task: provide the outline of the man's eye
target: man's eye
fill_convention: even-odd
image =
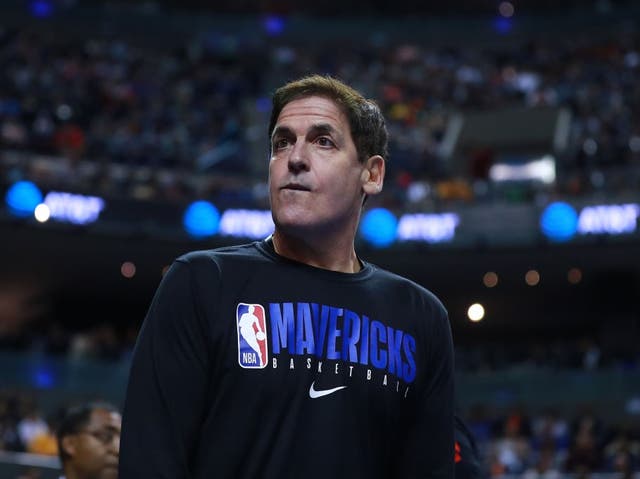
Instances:
[[[319,145],[325,147],[329,147],[334,146],[334,144],[332,140],[327,137],[320,137],[316,140]]]
[[[286,147],[289,145],[289,141],[288,140],[283,138],[284,139],[278,139],[274,141],[273,148],[277,150],[277,149],[281,149]]]

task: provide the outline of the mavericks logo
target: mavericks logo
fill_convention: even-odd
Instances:
[[[353,374],[354,367],[363,367],[366,371],[366,379],[371,381],[373,370],[379,370],[383,375],[382,384],[386,386],[388,382],[387,375],[395,376],[398,380],[395,389],[399,390],[400,382],[411,385],[416,377],[416,341],[412,335],[350,310],[316,303],[298,302],[268,303],[267,308],[259,304],[238,303],[236,314],[238,341],[238,360],[241,367],[252,369],[264,369],[269,361],[267,344],[270,339],[273,358],[273,368],[277,368],[278,358],[282,353],[287,354],[290,370],[295,368],[294,358],[298,357],[306,362],[306,368],[310,370],[312,357],[317,361],[318,373],[322,370],[323,361],[335,361],[336,375],[341,364],[349,368],[349,377]],[[269,318],[265,317],[268,309]]]

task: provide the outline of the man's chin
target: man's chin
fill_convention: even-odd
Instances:
[[[284,235],[296,237],[305,236],[314,230],[320,226],[312,222],[303,221],[300,217],[296,217],[292,215],[294,217],[287,216],[283,218],[279,218],[275,219],[275,230]]]
[[[276,234],[284,238],[296,239],[304,242],[315,241],[326,237],[327,235],[332,229],[325,224],[316,222],[315,223],[291,222],[289,223],[285,223],[277,224],[275,229]]]
[[[110,466],[105,466],[101,471],[98,477],[100,479],[117,479],[118,477],[118,469],[117,465],[108,465]]]

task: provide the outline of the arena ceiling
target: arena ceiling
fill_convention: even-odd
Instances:
[[[137,3],[149,6],[154,5],[173,9],[246,14],[265,13],[332,15],[339,14],[372,15],[380,13],[395,15],[425,13],[449,15],[460,15],[494,13],[500,2],[493,0],[467,0],[463,2],[450,2],[439,0],[405,0],[401,2],[389,2],[385,0],[332,0],[320,2],[297,2],[293,0],[239,0],[220,2],[213,2],[206,0],[138,0]],[[569,10],[583,10],[587,9],[603,11],[620,6],[625,6],[633,3],[628,0],[570,0],[559,2],[552,0],[520,0],[512,3],[522,12],[543,12]],[[103,1],[94,0],[94,3],[107,3]],[[130,4],[135,2],[125,2]]]

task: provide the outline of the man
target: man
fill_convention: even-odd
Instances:
[[[174,262],[155,295],[135,348],[125,406],[120,467],[120,479],[147,478],[319,479],[324,478],[453,478],[454,463],[452,345],[446,310],[426,289],[359,259],[353,246],[364,199],[382,191],[388,137],[384,119],[376,104],[334,78],[311,76],[285,85],[274,93],[269,133],[271,142],[269,188],[275,231],[270,238],[252,244],[187,254]],[[256,345],[248,343],[244,332],[246,313],[253,315]]]
[[[57,430],[58,449],[65,479],[110,479],[118,477],[118,465],[121,422],[121,416],[117,409],[107,403],[91,403],[69,409],[63,417]]]

